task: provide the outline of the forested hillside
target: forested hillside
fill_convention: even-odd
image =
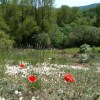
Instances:
[[[19,4],[17,0],[12,0],[12,2],[8,2],[11,0],[3,0],[2,4],[0,6],[0,42],[2,39],[3,43],[1,44],[5,45],[7,42],[9,46],[10,45],[14,44],[15,47],[26,47],[30,46],[34,48],[59,48],[76,47],[86,43],[92,46],[94,45],[96,46],[100,46],[100,5],[99,5],[94,8],[93,8],[86,10],[81,10],[77,7],[69,7],[64,5],[60,8],[56,8],[53,6],[54,2],[54,0],[20,0],[20,2]]]

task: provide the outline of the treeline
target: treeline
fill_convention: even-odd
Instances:
[[[59,48],[76,47],[86,43],[92,46],[94,45],[96,46],[100,46],[100,5],[94,8],[93,8],[86,10],[81,10],[77,7],[69,7],[64,5],[60,8],[56,8],[53,6],[54,2],[54,0],[20,0],[20,2],[17,1],[19,0],[3,0],[1,5],[0,6],[0,41],[2,41],[2,45],[4,45],[8,43],[9,45],[14,44],[14,46],[20,47],[26,47],[30,46],[34,48]]]

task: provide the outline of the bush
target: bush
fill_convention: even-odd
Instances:
[[[8,36],[4,31],[0,31],[0,49],[6,48],[7,49],[12,47],[14,42],[14,41],[9,38],[9,34]]]
[[[46,48],[50,47],[51,41],[48,34],[46,33],[42,33],[38,35],[38,42],[41,47],[42,48]]]
[[[91,51],[90,45],[86,44],[82,44],[84,45],[80,46],[80,52],[83,53],[87,53]]]
[[[80,57],[80,61],[78,62],[83,63],[87,63],[89,60],[89,55],[85,53],[83,54],[81,54]]]

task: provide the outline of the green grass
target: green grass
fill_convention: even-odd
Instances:
[[[5,51],[4,53],[3,50],[0,54],[0,61],[9,60],[14,60],[15,62],[19,60],[29,61],[30,62],[34,64],[38,62],[41,62],[48,61],[48,57],[49,58],[57,59],[53,62],[57,63],[59,60],[60,59],[64,59],[66,62],[66,59],[69,57],[65,56],[67,53],[67,52],[71,51],[72,54],[73,50],[75,53],[77,51],[74,51],[74,49],[68,50],[70,49],[64,51],[65,50],[41,50],[28,49],[22,50],[24,49],[21,50],[15,49],[13,50]],[[66,53],[64,55],[63,51]],[[61,62],[63,62],[62,60]]]
[[[98,47],[94,48],[98,51],[100,51],[100,47]]]
[[[69,49],[64,49],[69,53],[74,53],[79,52],[79,48],[67,48]]]

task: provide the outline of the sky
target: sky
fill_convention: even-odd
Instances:
[[[100,0],[55,0],[55,2],[54,6],[58,8],[59,7],[62,5],[67,5],[71,7],[76,6],[82,6],[91,4],[96,3],[100,3]]]

